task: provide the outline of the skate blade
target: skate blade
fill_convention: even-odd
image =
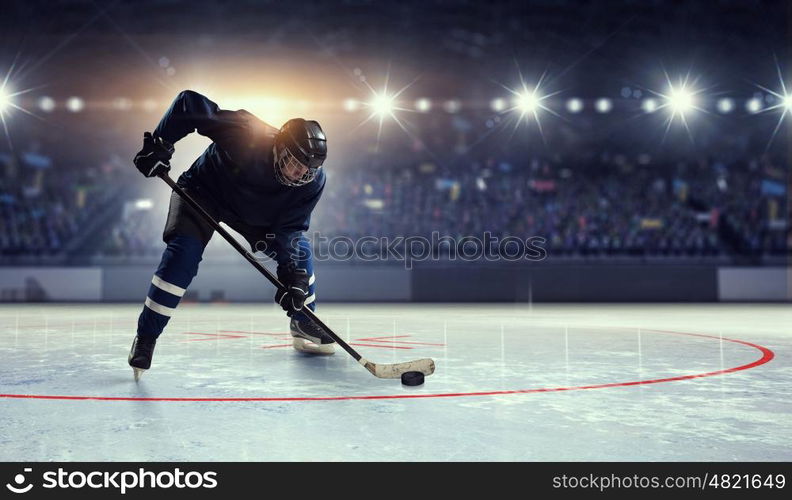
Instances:
[[[301,338],[293,338],[293,345],[294,349],[302,353],[318,355],[330,355],[334,354],[335,348],[334,344],[316,344]]]
[[[133,373],[135,382],[138,382],[143,374],[143,373],[147,370],[134,367],[133,368]]]

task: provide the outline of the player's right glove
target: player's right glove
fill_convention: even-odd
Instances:
[[[297,268],[293,263],[286,265],[280,265],[277,270],[278,280],[285,286],[286,290],[280,290],[276,293],[275,300],[287,313],[290,317],[296,312],[301,311],[309,294],[309,277],[306,270]]]
[[[173,145],[160,137],[155,137],[149,132],[144,132],[143,148],[134,157],[133,162],[138,170],[146,177],[154,177],[170,170],[170,160],[175,150]]]

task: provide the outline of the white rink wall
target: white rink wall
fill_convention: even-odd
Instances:
[[[722,268],[718,270],[718,278],[719,298],[723,301],[765,301],[769,300],[778,301],[790,300],[790,294],[792,290],[792,267],[784,268],[764,268],[736,267],[734,268]]]
[[[531,301],[582,302],[649,302],[792,301],[792,267],[647,266],[583,265],[528,267],[482,267],[468,266],[446,267],[430,266],[408,270],[395,266],[320,264],[316,269],[318,293],[322,302],[527,302]],[[156,263],[84,267],[0,267],[0,302],[139,302],[145,297]],[[244,264],[215,264],[203,262],[198,276],[190,287],[186,299],[196,301],[265,302],[271,300],[274,292],[265,279]]]
[[[5,302],[77,301],[103,301],[102,277],[104,269],[97,267],[0,267],[0,301]]]

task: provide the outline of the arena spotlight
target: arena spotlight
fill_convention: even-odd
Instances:
[[[664,71],[666,83],[666,90],[663,92],[649,89],[650,92],[662,99],[660,104],[657,107],[658,110],[665,108],[667,110],[663,135],[664,141],[671,128],[672,124],[678,120],[684,128],[691,142],[694,141],[689,122],[688,116],[693,110],[705,113],[708,112],[699,106],[697,96],[707,89],[697,89],[698,77],[692,78],[690,72],[678,78],[678,84],[674,84],[668,73]]]
[[[730,98],[720,98],[717,103],[717,108],[720,113],[725,114],[731,113],[734,109],[734,100]]]
[[[113,107],[118,110],[125,111],[129,111],[132,107],[132,102],[129,98],[120,97],[113,100]]]
[[[514,122],[513,134],[522,123],[529,124],[535,123],[537,132],[541,135],[543,141],[546,141],[542,125],[542,118],[545,112],[560,118],[561,116],[549,106],[549,99],[561,92],[557,91],[548,93],[544,85],[547,73],[543,72],[536,81],[527,83],[518,64],[517,69],[519,77],[519,85],[513,88],[503,84],[497,83],[511,94],[507,102],[511,107],[505,109],[512,115],[509,120]],[[494,101],[490,104],[500,107],[501,101]]]
[[[777,123],[768,141],[766,148],[770,147],[779,132],[787,114],[792,115],[792,93],[786,91],[788,87],[777,60],[776,61],[776,70],[778,81],[777,85],[774,90],[755,83],[755,86],[766,93],[765,97],[769,106],[765,108],[763,105],[759,93],[755,94],[753,99],[746,102],[746,108],[752,114],[772,112],[772,111],[779,110]]]
[[[157,107],[157,103],[155,100],[151,99],[146,99],[143,103],[143,109],[147,112],[151,112],[155,111]]]
[[[540,133],[544,139],[540,119],[540,112],[545,111],[559,117],[557,113],[546,106],[545,100],[550,97],[557,94],[557,92],[547,95],[541,92],[540,88],[543,78],[540,78],[539,82],[535,87],[529,88],[523,81],[521,90],[515,90],[509,89],[514,95],[511,102],[512,106],[508,111],[516,111],[519,116],[515,123],[518,125],[522,122],[531,118],[536,122]]]
[[[374,95],[369,104],[372,109],[373,113],[381,117],[392,116],[395,109],[394,100],[393,96],[383,93],[379,93]]]
[[[17,102],[16,97],[34,90],[34,88],[28,88],[20,90],[13,83],[12,75],[15,65],[12,63],[11,67],[5,75],[0,75],[0,123],[10,150],[14,150],[7,122],[6,116],[14,110],[19,111],[32,116],[36,116],[32,112],[25,108],[21,102]]]
[[[55,103],[54,99],[48,96],[42,96],[38,101],[38,105],[41,110],[45,112],[52,112],[55,108]]]
[[[577,98],[572,98],[567,101],[566,106],[567,110],[571,113],[577,113],[583,110],[583,103],[581,99]]]
[[[595,103],[595,108],[597,112],[602,113],[607,113],[611,111],[613,106],[612,100],[608,98],[599,98]]]
[[[153,208],[154,204],[152,200],[150,199],[139,199],[134,202],[134,207],[139,210],[149,210]]]
[[[755,97],[750,99],[746,103],[746,107],[747,111],[753,114],[760,112],[762,109],[762,104],[761,99]]]
[[[540,98],[537,95],[537,90],[535,89],[532,91],[525,90],[517,95],[517,96],[514,100],[514,104],[517,110],[521,112],[521,114],[534,113],[538,107]]]
[[[358,110],[360,105],[359,101],[350,98],[343,101],[343,107],[345,111],[349,112],[353,112]]]
[[[699,106],[699,95],[707,89],[696,88],[700,77],[692,77],[689,71],[686,75],[679,76],[677,83],[674,83],[671,77],[664,71],[666,83],[666,91],[661,91],[649,90],[661,99],[661,103],[657,106],[657,110],[666,108],[667,112],[667,117],[664,138],[673,123],[678,119],[688,132],[689,137],[692,139],[687,117],[693,110],[706,113],[704,109]]]
[[[672,85],[666,98],[668,106],[669,106],[673,115],[680,114],[678,115],[683,115],[693,109],[695,105],[694,98],[694,94],[684,86],[675,89]]]
[[[501,112],[505,110],[506,108],[506,101],[502,98],[494,98],[490,103],[490,107],[493,111],[497,112]]]
[[[647,113],[652,113],[657,110],[658,106],[656,99],[652,98],[647,98],[642,101],[641,108]]]
[[[66,107],[69,111],[74,112],[79,112],[83,110],[85,106],[84,102],[81,98],[77,97],[70,97],[66,103]]]
[[[787,93],[787,87],[779,71],[779,84],[780,88],[778,92],[757,84],[757,87],[766,92],[765,101],[771,105],[764,109],[759,94],[755,94],[755,98],[758,102],[758,106],[755,104],[750,104],[754,109],[759,108],[762,112],[780,109],[782,113],[782,117],[788,113],[792,113],[792,93]],[[748,109],[752,112],[758,112],[758,110]]]
[[[409,136],[414,137],[408,129],[406,125],[399,119],[398,112],[403,111],[411,111],[414,109],[409,109],[399,106],[399,97],[417,81],[417,78],[400,89],[394,92],[389,90],[390,72],[388,71],[385,76],[383,88],[379,89],[373,88],[365,78],[361,75],[361,80],[369,90],[370,94],[369,100],[365,102],[361,102],[361,105],[370,108],[368,116],[357,126],[361,126],[374,119],[378,123],[377,131],[376,148],[378,148],[384,123],[386,119],[391,120],[404,132]]]
[[[444,103],[443,107],[446,112],[452,114],[459,112],[461,108],[461,103],[457,100],[449,100]]]
[[[0,88],[0,113],[4,113],[11,107],[12,101],[11,93],[6,90],[5,85]]]
[[[432,105],[431,101],[427,98],[419,98],[415,103],[415,109],[420,112],[425,113],[431,110]]]

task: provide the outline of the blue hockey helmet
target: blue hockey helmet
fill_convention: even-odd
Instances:
[[[301,186],[313,181],[327,156],[326,136],[318,122],[301,118],[294,118],[286,122],[281,128],[276,137],[274,150],[275,158],[275,174],[278,181],[282,184],[294,187]]]

